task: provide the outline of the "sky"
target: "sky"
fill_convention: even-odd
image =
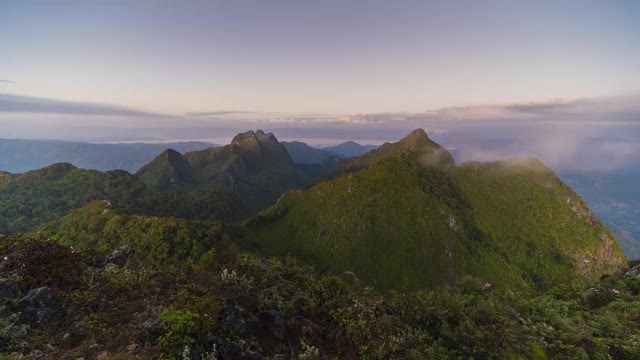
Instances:
[[[640,21],[640,3],[636,1],[423,1],[336,0],[314,1],[295,0],[173,1],[141,0],[49,1],[7,0],[0,2],[0,75],[2,92],[64,100],[111,103],[165,113],[183,113],[234,110],[272,112],[325,113],[415,112],[453,106],[616,95],[638,90],[640,74]]]
[[[263,128],[272,130],[282,138],[304,140],[313,144],[328,144],[350,139],[373,143],[396,140],[413,128],[422,127],[435,137],[455,147],[479,134],[489,134],[487,139],[507,138],[519,147],[517,154],[536,148],[578,152],[585,141],[606,136],[613,141],[632,141],[631,152],[640,151],[640,134],[637,130],[640,123],[640,2],[611,0],[521,1],[334,0],[312,1],[298,0],[170,1],[156,0],[50,1],[8,0],[0,1],[0,138],[52,138],[101,142],[201,140],[223,143],[240,130]],[[471,159],[499,156],[485,147],[465,157]]]

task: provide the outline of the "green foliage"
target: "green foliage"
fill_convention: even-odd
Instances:
[[[174,358],[170,355],[178,353],[186,345],[190,344],[195,340],[190,336],[195,326],[195,320],[199,318],[199,315],[185,309],[181,309],[175,310],[167,308],[162,310],[159,316],[164,332],[165,333],[158,338],[158,344],[169,353],[164,358]]]
[[[130,260],[132,265],[169,263],[174,265],[197,261],[201,256],[209,251],[224,237],[234,232],[232,227],[204,221],[193,221],[177,218],[157,217],[124,214],[114,209],[106,208],[103,202],[94,202],[82,208],[73,210],[66,215],[42,227],[33,236],[42,239],[49,239],[67,245],[82,249],[93,248],[101,252],[107,252],[115,250],[124,245],[128,245],[136,249]]]
[[[19,341],[27,335],[28,326],[23,324],[16,324],[19,314],[15,313],[11,313],[7,311],[5,306],[0,306],[0,349],[4,349],[4,351],[11,350],[16,350],[20,348]]]
[[[9,234],[23,233],[32,230],[65,214],[71,209],[78,208],[97,200],[105,200],[105,204],[111,204],[126,213],[131,213],[166,216],[175,216],[196,219],[235,221],[243,218],[249,214],[237,196],[229,191],[218,189],[207,189],[193,193],[172,193],[164,194],[151,190],[135,177],[128,173],[120,170],[103,172],[79,169],[69,164],[55,164],[44,168],[20,174],[0,174],[0,233]]]

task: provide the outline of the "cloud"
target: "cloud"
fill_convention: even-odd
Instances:
[[[625,96],[566,100],[552,100],[540,102],[504,104],[494,104],[470,106],[451,107],[421,112],[411,113],[399,112],[347,114],[337,118],[346,124],[363,125],[371,124],[404,125],[441,122],[495,122],[530,123],[550,121],[574,121],[583,122],[592,121],[619,122],[640,121],[640,95],[629,95]]]
[[[198,112],[193,112],[185,114],[185,115],[190,116],[214,116],[212,117],[219,116],[237,114],[252,114],[256,113],[253,111],[243,111],[229,110],[227,111],[220,111]]]
[[[8,80],[4,80],[0,79],[0,83],[6,83],[15,84],[15,81]]]
[[[0,93],[0,113],[20,113],[43,114],[70,115],[118,116],[155,117],[164,117],[165,115],[147,112],[117,105],[98,103],[57,100],[52,99]]]
[[[623,209],[629,208],[631,206],[628,204],[623,202],[611,201],[610,200],[609,206],[616,208]]]

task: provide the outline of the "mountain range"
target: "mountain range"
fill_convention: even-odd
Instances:
[[[273,203],[287,190],[308,185],[314,181],[313,177],[295,167],[286,149],[272,134],[259,130],[255,132],[251,131],[236,135],[229,145],[191,152],[182,155],[172,150],[167,150],[136,173],[137,177],[150,187],[162,191],[172,190],[185,191],[215,187],[223,188],[238,194],[247,206],[255,210],[262,209]]]
[[[401,140],[348,158],[301,144],[279,142],[273,134],[257,130],[238,134],[229,145],[182,153],[167,148],[137,172],[85,170],[64,162],[19,174],[0,173],[0,355],[10,351],[36,358],[141,358],[225,359],[350,358],[589,358],[635,359],[640,351],[634,339],[640,331],[636,317],[640,296],[640,266],[627,260],[615,237],[574,191],[538,159],[518,158],[488,163],[466,162],[458,165],[448,151],[418,128]],[[329,168],[304,159],[336,159]]]
[[[220,221],[228,223],[246,219],[240,226],[245,234],[237,239],[238,243],[269,255],[293,254],[331,273],[352,272],[366,282],[382,289],[410,289],[431,288],[466,275],[479,276],[497,284],[522,288],[547,289],[558,283],[586,281],[620,268],[627,261],[613,235],[588,208],[579,196],[537,159],[515,159],[489,163],[464,163],[458,166],[448,151],[430,139],[424,130],[418,128],[397,143],[387,143],[362,155],[335,162],[335,170],[319,178],[295,165],[286,147],[295,149],[297,159],[340,159],[338,155],[297,143],[280,143],[272,133],[248,131],[235,136],[229,145],[184,153],[167,149],[133,175],[123,171],[103,172],[79,169],[69,164],[58,164],[22,174],[3,174],[0,179],[2,217],[0,227],[4,233],[33,231],[73,210],[98,200],[106,200],[124,214],[152,216],[174,216],[196,220]],[[61,223],[66,229],[82,211]]]
[[[130,172],[134,172],[157,156],[164,149],[171,148],[181,152],[186,152],[204,149],[215,145],[203,142],[178,142],[162,144],[148,143],[131,143],[101,144],[66,141],[42,140],[8,139],[0,139],[0,170],[13,173],[18,173],[41,168],[56,163],[70,163],[80,168],[104,171],[120,169]]]

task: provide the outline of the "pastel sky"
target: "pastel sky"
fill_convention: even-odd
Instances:
[[[99,0],[0,0],[0,138],[37,138],[108,142],[167,142],[196,139],[224,145],[236,133],[250,129],[273,131],[280,140],[301,140],[313,145],[327,145],[349,140],[375,144],[398,140],[414,128],[424,128],[432,138],[449,148],[459,160],[489,160],[514,156],[537,156],[556,169],[606,170],[623,169],[640,172],[640,0],[471,0],[467,1],[387,0],[231,0],[227,1]]]
[[[557,1],[526,1],[326,0],[320,1],[286,0],[180,1],[142,0],[45,1],[7,0],[0,2],[0,93],[67,101],[116,104],[154,113],[177,114],[229,111],[243,111],[308,114],[352,114],[390,112],[418,112],[455,106],[599,97],[637,92],[640,88],[640,2],[575,0]]]

